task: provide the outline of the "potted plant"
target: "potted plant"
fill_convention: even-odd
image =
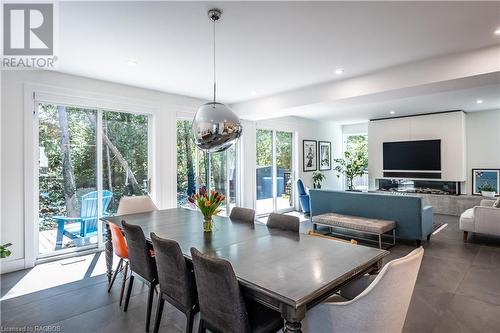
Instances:
[[[321,189],[322,185],[322,183],[326,178],[326,176],[321,172],[313,172],[313,178],[312,176],[313,183],[313,187],[316,189]]]
[[[494,198],[496,193],[495,194],[495,190],[489,183],[485,182],[481,187],[481,192],[482,196],[490,198]]]
[[[219,207],[226,197],[213,189],[209,194],[203,187],[199,192],[188,198],[189,202],[195,205],[200,210],[203,215],[204,219],[203,228],[204,232],[212,232],[213,219],[212,221],[213,216],[220,212]]]
[[[353,153],[346,151],[344,154],[344,158],[340,159],[335,159],[334,161],[336,164],[335,169],[338,173],[337,176],[338,178],[342,174],[346,177],[348,184],[348,190],[353,191],[354,189],[353,181],[355,177],[362,176],[364,173],[368,165],[368,161],[365,155],[361,152],[357,151]]]
[[[0,258],[6,258],[11,255],[11,251],[7,249],[9,247],[13,245],[11,243],[7,243],[3,245],[0,245]]]

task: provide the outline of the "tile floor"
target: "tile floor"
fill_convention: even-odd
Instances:
[[[104,255],[100,253],[39,265],[32,269],[1,275],[1,328],[49,325],[45,331],[52,329],[61,332],[143,332],[147,286],[135,283],[128,313],[124,313],[118,306],[119,284],[115,286],[109,295],[106,290]],[[500,332],[500,239],[474,235],[467,243],[463,243],[457,217],[436,215],[435,221],[449,225],[424,244],[426,250],[403,332]],[[184,332],[185,319],[183,314],[166,304],[161,328],[162,332]],[[415,245],[398,242],[387,260],[403,256],[413,249]],[[309,228],[308,221],[303,221],[301,231]]]

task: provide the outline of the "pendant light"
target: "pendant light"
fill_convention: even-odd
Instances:
[[[225,105],[216,101],[216,82],[215,39],[215,28],[216,22],[221,18],[221,11],[217,9],[212,9],[208,12],[208,16],[213,23],[213,100],[200,106],[193,120],[192,130],[194,143],[201,150],[207,152],[220,152],[227,149],[238,140],[242,133],[242,127],[239,118]]]

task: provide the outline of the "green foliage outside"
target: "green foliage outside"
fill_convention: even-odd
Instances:
[[[256,163],[257,167],[272,166],[272,152],[273,146],[272,141],[272,130],[256,129],[256,145],[257,153],[256,155],[257,159]],[[276,157],[277,167],[282,168],[287,170],[291,170],[292,157],[292,133],[288,132],[284,132],[276,131]]]
[[[39,230],[47,230],[57,228],[53,216],[65,216],[78,217],[79,213],[81,196],[96,190],[97,180],[96,123],[97,111],[73,107],[64,108],[67,118],[67,127],[69,135],[69,148],[72,177],[74,184],[74,200],[77,208],[72,212],[67,212],[64,188],[71,188],[67,183],[71,181],[63,176],[63,160],[61,154],[61,124],[57,106],[49,104],[39,104],[39,146],[48,160],[48,166],[41,165],[39,176]],[[110,145],[118,151],[118,155],[107,145],[103,143],[103,189],[108,189],[113,192],[113,199],[108,209],[108,213],[115,213],[121,196],[134,194],[138,195],[147,193],[148,165],[148,116],[106,111],[103,114],[103,136],[109,137]],[[130,175],[134,176],[138,184],[132,184]],[[124,160],[130,172],[124,167]]]
[[[339,178],[341,173],[346,177],[349,190],[353,190],[354,186],[353,182],[355,178],[363,175],[368,167],[368,158],[367,135],[356,135],[354,136],[349,136],[346,145],[346,150],[344,153],[344,158],[333,160],[336,164],[335,169]]]

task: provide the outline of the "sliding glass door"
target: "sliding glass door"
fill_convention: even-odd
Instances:
[[[192,141],[191,132],[192,122],[189,120],[177,120],[177,203],[179,207],[189,207],[190,205],[187,201],[188,197],[196,192],[199,188],[214,189],[226,196],[225,204],[221,206],[220,215],[228,215],[232,207],[236,206],[237,186],[237,164],[236,145],[232,146],[224,152],[207,154],[197,149]]]
[[[149,116],[136,114],[45,103],[38,103],[38,153],[39,157],[38,202],[39,258],[97,246],[101,239],[102,226],[99,222],[100,217],[116,213],[120,198],[125,195],[140,195],[148,192],[149,156],[148,152],[149,138]]]
[[[292,209],[293,205],[293,133],[289,132],[268,130],[264,129],[256,129],[256,210],[259,215],[270,213],[274,211],[284,211]]]

